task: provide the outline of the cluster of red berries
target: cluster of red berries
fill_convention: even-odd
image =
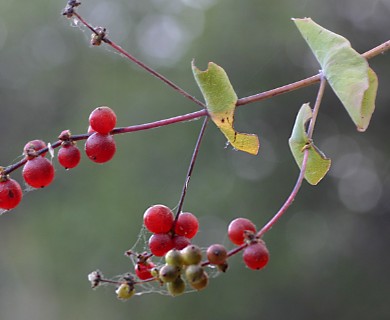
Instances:
[[[115,153],[116,149],[115,141],[110,133],[114,128],[116,124],[116,116],[113,110],[105,106],[97,108],[91,112],[89,119],[89,126],[88,131],[89,135],[85,144],[85,151],[88,157],[93,161],[99,163],[103,163],[111,160]],[[23,149],[23,154],[25,157],[25,163],[23,167],[22,174],[23,178],[27,185],[33,188],[42,188],[47,186],[53,181],[55,173],[54,167],[51,161],[45,157],[48,150],[52,151],[51,146],[47,146],[45,142],[41,140],[32,140],[25,145]],[[21,186],[17,181],[2,173],[5,169],[0,167],[0,209],[5,210],[9,210],[14,208],[19,204],[22,199],[23,193]],[[81,153],[71,135],[70,130],[65,130],[60,134],[59,139],[61,141],[60,148],[58,152],[58,161],[60,165],[66,169],[70,169],[74,168],[79,164],[81,157]]]
[[[197,233],[199,226],[198,220],[192,213],[186,212],[180,214],[175,221],[174,215],[170,208],[163,205],[154,205],[146,210],[143,217],[144,226],[152,233],[148,243],[151,252],[154,256],[161,257],[165,255],[170,250],[174,248],[180,250],[184,248],[190,244],[192,239]]]
[[[235,244],[240,246],[241,245],[247,244],[243,251],[243,259],[248,268],[258,270],[264,267],[268,263],[269,257],[269,253],[264,241],[256,237],[256,227],[253,222],[248,219],[244,218],[237,218],[230,223],[228,229],[228,235],[230,240]]]
[[[130,257],[136,257],[134,273],[128,273],[120,282],[115,282],[118,286],[116,292],[118,299],[128,299],[136,293],[135,285],[152,282],[156,282],[161,285],[165,285],[168,293],[172,296],[176,296],[185,292],[187,285],[196,290],[203,290],[208,284],[210,278],[205,268],[210,265],[216,267],[219,272],[226,272],[228,267],[227,261],[230,256],[243,250],[243,260],[248,268],[256,270],[263,269],[269,260],[269,253],[264,242],[256,236],[256,228],[252,221],[245,218],[234,219],[228,226],[228,236],[232,243],[239,246],[228,252],[223,244],[212,244],[203,253],[200,247],[191,243],[191,239],[196,235],[199,228],[198,220],[194,214],[186,212],[181,213],[175,218],[171,209],[164,205],[159,204],[150,207],[144,212],[143,222],[146,229],[152,234],[148,242],[149,251],[138,254],[130,250],[124,254]],[[113,282],[104,279],[99,271],[95,271],[88,276],[94,288],[102,282]],[[152,262],[153,257],[163,257],[165,262]],[[205,253],[207,259],[202,261]]]

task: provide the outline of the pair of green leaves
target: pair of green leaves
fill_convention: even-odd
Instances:
[[[378,83],[376,75],[369,66],[365,58],[354,50],[347,39],[328,30],[315,23],[309,18],[293,20],[320,64],[323,73],[333,90],[344,106],[359,131],[366,131],[375,107],[375,101]],[[234,116],[237,100],[237,96],[225,71],[215,63],[209,63],[208,68],[204,71],[199,70],[193,63],[192,67],[195,78],[201,90],[206,102],[208,112],[212,120],[223,133],[235,149],[257,155],[259,148],[259,140],[257,135],[237,132],[234,128]],[[309,138],[306,132],[306,125],[312,117],[312,111],[308,104],[304,104],[299,111],[289,142],[292,153],[299,167],[301,167],[304,149],[308,149],[309,154],[305,176],[306,180],[311,184],[315,185],[325,176],[329,169],[331,163]]]

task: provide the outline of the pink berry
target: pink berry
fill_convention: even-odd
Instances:
[[[54,177],[54,168],[51,162],[46,158],[40,157],[36,157],[27,161],[23,168],[22,173],[24,179],[26,183],[32,187],[37,188],[42,188],[47,186],[53,181]]]
[[[209,247],[208,248],[206,253],[207,257],[207,258],[211,264],[218,265],[223,264],[226,262],[227,256],[227,252],[226,248],[223,245],[219,244],[214,244]]]
[[[168,233],[172,228],[174,220],[174,216],[171,210],[167,207],[163,205],[154,205],[146,210],[143,217],[143,221],[146,228],[151,232],[159,234],[160,233]]]
[[[259,241],[259,242],[254,243],[245,248],[243,254],[243,259],[248,268],[255,270],[258,270],[264,267],[268,263],[269,259],[269,252],[265,245],[263,241]]]
[[[85,151],[88,157],[93,161],[97,163],[103,163],[107,162],[112,159],[116,151],[116,146],[114,138],[112,136],[107,134],[103,134],[96,132],[89,136],[85,144]]]
[[[173,249],[173,241],[170,235],[161,233],[159,234],[153,234],[149,239],[149,247],[152,254],[158,257],[161,257],[165,255],[169,250]]]
[[[24,147],[23,150],[23,154],[27,156],[29,160],[35,157],[37,152],[42,149],[45,148],[46,148],[46,144],[44,141],[40,140],[31,140],[33,141],[29,141]],[[45,152],[40,155],[43,157],[46,155],[46,152]]]
[[[5,177],[0,179],[0,208],[5,210],[9,210],[14,208],[19,204],[22,199],[23,193],[21,188],[18,182],[10,178]]]
[[[228,235],[230,239],[233,243],[237,245],[241,245],[244,244],[246,238],[246,232],[253,233],[253,235],[256,231],[256,226],[249,219],[243,218],[236,218],[229,224],[228,231]]]
[[[80,151],[74,143],[69,142],[65,142],[61,147],[58,152],[58,160],[61,165],[62,166],[66,169],[70,169],[76,167],[79,163],[81,158],[81,154]]]
[[[89,121],[90,125],[93,130],[102,134],[107,134],[115,127],[117,118],[116,119],[116,115],[112,109],[108,107],[104,106],[97,108],[93,110],[89,117]]]
[[[177,221],[176,220],[175,229],[175,234],[182,236],[184,236],[190,239],[192,239],[197,233],[199,227],[199,223],[197,218],[194,214],[187,212],[185,212],[180,214]]]
[[[178,250],[184,249],[186,247],[191,244],[191,243],[190,239],[189,239],[184,236],[174,235],[172,239],[173,239],[173,247]]]

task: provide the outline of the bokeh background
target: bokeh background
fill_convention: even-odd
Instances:
[[[112,286],[91,291],[86,275],[97,268],[110,278],[132,270],[131,262],[122,254],[138,240],[144,209],[159,202],[172,207],[177,205],[188,164],[202,121],[195,121],[116,137],[118,150],[114,160],[104,165],[97,165],[84,157],[79,167],[67,172],[56,163],[56,179],[47,189],[26,193],[20,207],[0,217],[0,320],[139,319],[338,319],[390,319],[390,159],[390,89],[390,57],[388,53],[371,60],[380,81],[376,110],[367,133],[358,133],[334,94],[327,89],[314,137],[316,144],[334,161],[330,173],[316,188],[305,184],[289,212],[265,237],[271,256],[270,264],[261,272],[248,271],[238,255],[231,259],[229,272],[213,279],[206,290],[173,298],[155,293],[136,297],[125,303],[117,300]],[[94,25],[108,27],[110,38],[197,97],[201,96],[191,73],[190,63],[193,58],[200,68],[205,68],[208,61],[214,61],[225,68],[238,95],[242,97],[292,82],[317,73],[319,68],[290,18],[310,17],[325,27],[348,38],[358,52],[363,52],[389,39],[390,0],[240,0],[132,0],[92,1],[84,0],[78,11]],[[20,159],[23,146],[28,140],[41,139],[52,143],[63,129],[69,129],[75,134],[86,132],[89,114],[96,106],[107,105],[117,112],[119,126],[138,124],[195,111],[199,108],[105,46],[96,48],[89,45],[90,32],[60,15],[66,1],[52,0],[20,1],[0,0],[0,162],[4,167]],[[314,101],[316,90],[314,86],[269,100],[239,108],[236,117],[236,129],[259,134],[262,144],[259,156],[253,157],[225,147],[225,139],[213,125],[209,126],[201,149],[184,208],[200,217],[201,229],[195,241],[202,246],[217,242],[230,246],[226,238],[227,224],[235,217],[246,216],[260,227],[277,211],[292,189],[298,172],[287,143],[296,114],[302,103]],[[21,182],[20,170],[11,176]]]

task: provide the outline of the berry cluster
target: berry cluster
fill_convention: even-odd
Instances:
[[[88,138],[85,144],[85,151],[89,159],[97,163],[103,163],[107,162],[112,159],[116,151],[116,146],[115,141],[113,137],[110,133],[114,128],[116,124],[116,116],[114,112],[108,107],[103,106],[97,108],[90,114],[89,121],[89,125],[88,132],[92,134]]]
[[[190,244],[192,239],[197,233],[199,225],[198,220],[192,213],[186,212],[180,214],[176,220],[174,218],[173,212],[167,207],[163,205],[154,205],[146,210],[143,217],[144,226],[152,233],[153,233],[149,239],[149,247],[152,254],[158,257],[162,257],[170,250],[174,248],[180,250],[184,248]]]
[[[71,169],[76,167],[79,163],[81,159],[81,153],[76,144],[76,143],[69,130],[65,130],[58,136],[59,140],[56,144],[48,145],[42,140],[33,140],[28,142],[23,149],[23,153],[24,159],[19,163],[23,166],[22,175],[24,180],[27,185],[33,188],[43,188],[49,185],[53,181],[55,174],[55,170],[52,161],[45,157],[48,150],[54,157],[54,147],[61,147],[58,151],[58,161],[60,165],[66,169]],[[89,119],[88,135],[80,137],[87,139],[85,146],[85,151],[89,159],[98,163],[103,163],[111,160],[115,153],[116,149],[115,141],[110,133],[114,128],[116,124],[116,116],[113,110],[105,106],[97,108],[91,112]],[[23,196],[23,192],[19,183],[9,177],[9,174],[5,173],[7,168],[0,167],[0,210],[10,210],[16,207],[21,201]]]
[[[147,245],[148,251],[139,254],[127,250],[126,255],[136,257],[134,272],[125,275],[120,282],[104,279],[98,270],[88,276],[94,288],[103,282],[113,283],[117,285],[116,295],[121,299],[128,299],[134,295],[136,285],[151,282],[165,286],[168,293],[173,296],[181,295],[189,287],[196,290],[200,290],[208,286],[209,276],[206,267],[211,266],[221,272],[226,272],[228,268],[227,258],[243,250],[243,260],[248,268],[257,270],[262,268],[268,263],[269,253],[263,241],[256,236],[256,227],[250,220],[243,218],[237,218],[230,223],[227,231],[229,239],[237,247],[228,252],[222,244],[212,244],[204,252],[196,245],[191,243],[199,228],[198,218],[190,212],[180,212],[175,216],[171,209],[164,205],[159,204],[152,206],[145,211],[143,217],[143,223],[146,229],[151,233]],[[89,126],[87,135],[72,136],[69,130],[62,131],[59,137],[59,141],[52,145],[47,145],[41,140],[32,140],[23,147],[22,175],[27,185],[33,188],[42,188],[48,186],[54,179],[55,171],[52,161],[45,157],[48,152],[54,157],[54,148],[59,147],[58,154],[58,163],[66,169],[75,168],[80,162],[81,154],[76,144],[76,140],[86,139],[85,146],[85,152],[88,158],[97,163],[104,163],[112,159],[116,151],[115,141],[112,134],[117,120],[115,113],[109,107],[101,106],[92,111],[89,117]],[[10,178],[5,169],[0,167],[0,209],[9,210],[14,208],[22,201],[23,192],[18,182]],[[158,257],[159,261],[152,261]]]
[[[126,256],[135,257],[135,266],[134,273],[127,273],[120,282],[104,279],[100,271],[95,271],[88,276],[93,288],[104,282],[113,283],[117,285],[116,293],[118,298],[125,300],[130,298],[136,293],[136,285],[154,282],[161,286],[165,286],[167,293],[173,296],[177,296],[185,292],[187,287],[197,290],[201,290],[208,286],[209,280],[208,265],[221,272],[226,272],[228,268],[227,258],[243,250],[243,260],[249,269],[259,270],[264,267],[269,259],[269,253],[264,242],[256,236],[256,227],[250,220],[243,218],[237,218],[228,225],[228,237],[237,247],[228,252],[223,244],[212,244],[204,251],[196,245],[191,243],[192,238],[196,235],[199,227],[198,219],[191,213],[186,212],[178,214],[176,218],[169,207],[159,204],[150,207],[144,212],[143,222],[146,229],[152,234],[148,242],[148,251],[138,254],[130,250],[125,253]],[[154,257],[161,258],[153,262]],[[203,261],[205,255],[207,259]]]

